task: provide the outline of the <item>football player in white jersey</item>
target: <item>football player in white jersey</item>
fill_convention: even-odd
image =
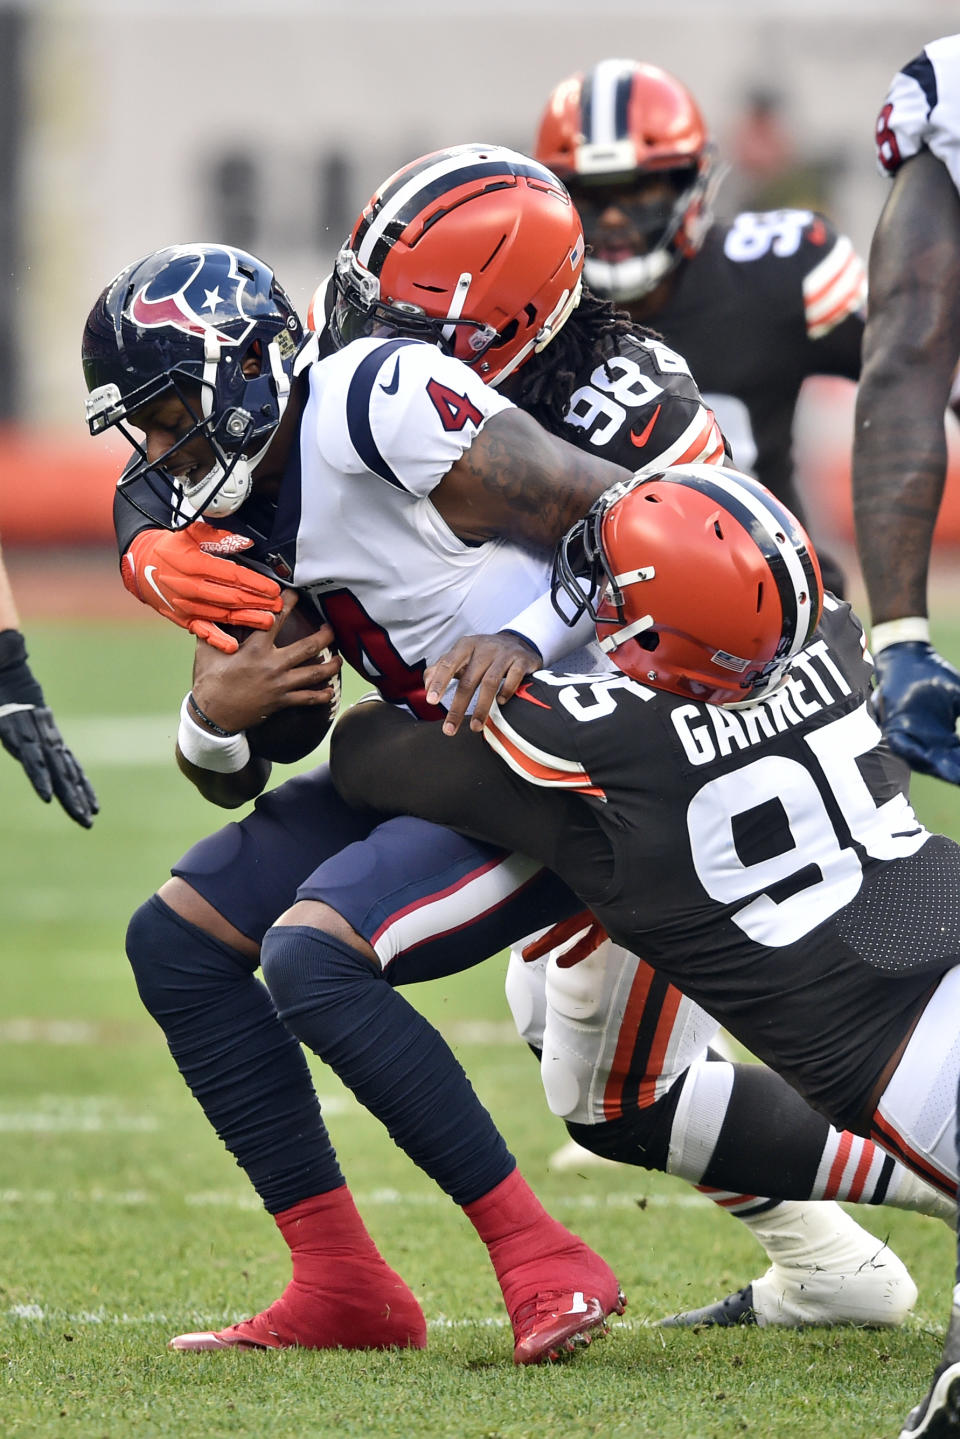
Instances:
[[[123,482],[138,503],[162,502],[171,525],[209,514],[250,554],[310,598],[320,594],[340,646],[393,697],[420,713],[442,715],[422,691],[424,665],[463,630],[456,614],[508,626],[495,645],[498,676],[532,670],[559,626],[549,607],[549,560],[512,547],[505,537],[550,540],[622,470],[549,435],[451,354],[412,338],[365,339],[316,365],[316,338],[299,349],[300,323],[266,265],[229,247],[185,245],[132,264],[106,288],[87,321],[83,351],[92,429],[127,424],[141,463]],[[174,1349],[423,1346],[427,1332],[415,1297],[372,1247],[341,1176],[297,1040],[312,1047],[467,1214],[489,1249],[513,1326],[515,1362],[538,1363],[597,1333],[624,1301],[610,1266],[543,1211],[442,1037],[383,978],[380,959],[413,937],[444,940],[451,892],[484,913],[518,906],[518,933],[555,913],[557,882],[523,861],[445,845],[426,856],[432,906],[408,886],[377,949],[370,883],[350,869],[351,905],[320,932],[300,918],[311,890],[298,884],[372,828],[345,812],[322,769],[266,798],[253,817],[201,843],[131,921],[127,947],[141,993],[208,1117],[246,1170],[293,1251],[294,1280],[277,1302],[244,1324],[172,1340]],[[477,145],[422,161],[395,189],[412,195],[416,218],[436,193],[461,200],[453,215],[468,261],[453,279],[457,304],[422,333],[450,341],[493,379],[551,340],[578,300],[583,248],[579,221],[566,193],[544,168],[514,153]],[[220,800],[232,779],[244,798],[261,788],[269,768],[206,693],[200,667],[177,736],[180,754],[205,792]],[[342,299],[332,322],[343,327],[366,318],[355,309],[353,252],[337,270]],[[504,188],[522,266],[498,259]],[[715,422],[693,394],[702,452],[723,446]],[[136,550],[138,582],[164,591],[164,573]],[[476,322],[468,298],[474,274],[477,292],[497,324]],[[437,223],[421,237],[426,264],[444,238]],[[329,680],[330,665],[308,664],[302,680]],[[417,839],[408,833],[395,846],[400,864]],[[475,503],[479,472],[489,479],[484,505]],[[331,635],[325,627],[312,643],[314,656]],[[522,486],[527,505],[511,500],[509,486]],[[253,977],[260,960],[270,993]],[[379,310],[376,327],[396,334]]]
[[[864,268],[848,237],[839,233],[826,216],[800,209],[740,213],[727,223],[713,217],[713,199],[724,170],[695,97],[676,77],[656,65],[625,59],[607,59],[560,82],[551,93],[540,120],[533,153],[565,181],[581,214],[587,246],[585,285],[628,309],[635,321],[652,326],[685,357],[728,438],[738,467],[754,474],[800,517],[804,514],[791,456],[793,419],[803,380],[816,374],[858,379],[866,290]],[[841,595],[844,581],[840,566],[822,554],[826,588]]]
[[[473,410],[481,417],[493,413],[497,399],[468,373],[443,367],[442,357],[432,350],[429,379],[417,368],[425,363],[421,346],[419,350],[409,344],[409,337],[373,344],[368,339],[360,342],[367,350],[352,350],[357,363],[355,374],[339,355],[326,363],[324,374],[330,376],[330,392],[315,401],[317,413],[348,416],[345,432],[342,418],[338,430],[344,431],[341,439],[335,426],[325,438],[318,460],[311,455],[306,462],[324,479],[315,496],[307,497],[310,523],[320,524],[313,540],[296,530],[301,518],[301,477],[282,487],[277,501],[274,533],[264,535],[265,514],[249,508],[250,501],[233,513],[238,517],[228,521],[234,528],[223,540],[211,537],[203,542],[221,549],[229,541],[232,549],[246,548],[253,557],[269,560],[276,572],[316,587],[326,610],[336,620],[339,616],[340,632],[337,635],[344,652],[365,672],[375,671],[388,696],[405,703],[424,718],[442,713],[429,702],[422,685],[423,661],[419,659],[421,635],[414,629],[430,613],[439,633],[447,622],[447,607],[440,608],[428,597],[421,613],[415,602],[415,584],[406,576],[406,566],[398,567],[397,558],[403,552],[411,562],[424,547],[445,542],[433,511],[442,513],[452,488],[453,508],[446,515],[461,543],[451,546],[446,542],[447,559],[453,561],[453,582],[464,596],[465,613],[474,618],[467,603],[470,586],[500,572],[500,547],[478,546],[468,541],[482,541],[486,532],[513,533],[529,541],[533,537],[541,544],[548,542],[559,515],[548,488],[531,501],[529,485],[541,482],[528,466],[518,471],[518,451],[502,460],[496,450],[484,456],[484,447],[476,441],[453,467],[473,487],[458,501],[455,489],[447,483],[454,471],[444,481],[444,496],[429,489],[437,474],[450,464],[467,430],[469,432],[477,421],[470,418]],[[663,460],[720,452],[721,449],[711,417],[702,409],[683,363],[679,357],[652,341],[636,337],[627,327],[618,331],[601,305],[575,312],[581,337],[566,349],[561,345],[563,365],[567,367],[567,395],[573,388],[567,429],[571,437],[579,437],[588,453],[600,445],[610,446],[619,434],[626,454],[634,457],[650,441],[660,446]],[[836,1291],[843,1293],[839,1314],[824,1295],[817,1313],[795,1309],[785,1302],[782,1288],[778,1295],[771,1284],[769,1323],[782,1316],[790,1323],[843,1317],[872,1322],[893,1322],[909,1308],[913,1287],[901,1269],[896,1283],[884,1282],[882,1300],[864,1307],[858,1302],[844,1311],[843,1304],[850,1300],[852,1275],[876,1252],[876,1244],[853,1226],[856,1242],[852,1243],[849,1229],[839,1240],[836,1232],[818,1233],[818,1247],[806,1243],[813,1227],[812,1215],[809,1220],[793,1211],[767,1215],[772,1233],[779,1219],[781,1256],[789,1252],[796,1263],[794,1286],[798,1294],[806,1287],[811,1270],[829,1271],[837,1280]],[[136,302],[138,324],[153,317],[169,326],[174,319],[184,334],[196,334],[197,316],[210,293],[223,297],[230,293],[230,255],[199,255],[195,246],[167,256],[161,266],[135,277],[125,272],[122,283],[112,287],[104,307],[122,312],[93,320],[95,330],[103,329],[107,356],[112,361],[117,330],[123,330],[122,309]],[[255,959],[265,927],[285,908],[282,899],[270,908],[275,893],[282,897],[293,893],[283,889],[279,879],[275,890],[265,889],[261,872],[255,891],[264,912],[254,915],[250,910],[251,885],[244,880],[244,871],[236,866],[233,830],[228,838],[211,837],[214,850],[229,846],[229,862],[221,856],[214,863],[210,843],[196,847],[202,850],[177,867],[178,881],[161,898],[184,902],[183,887],[206,892],[205,909],[191,901],[190,923],[196,922],[198,930],[211,926],[219,939]],[[837,1193],[840,1197],[872,1198],[876,1203],[884,1194],[897,1203],[915,1204],[915,1196],[906,1194],[902,1174],[859,1147],[853,1155],[843,1136],[831,1135],[823,1124],[807,1113],[802,1120],[794,1115],[793,1129],[813,1123],[816,1135],[806,1138],[811,1163],[802,1191],[805,1194]],[[339,313],[334,316],[335,327],[369,323],[416,331],[417,311],[416,271],[402,245],[382,244],[383,254],[371,260],[382,269],[392,260],[392,273],[388,272],[391,293],[405,282],[412,298],[404,302],[407,308],[390,313],[390,307],[372,304],[370,295],[364,295],[362,262],[358,275],[355,251],[345,255],[338,276],[342,300]],[[418,892],[409,912],[387,923],[382,914],[369,918],[364,914],[362,924],[347,927],[355,943],[358,932],[368,932],[380,961],[394,982],[402,982],[406,965],[408,978],[444,971],[430,968],[410,971],[410,951],[429,952],[430,943],[437,940],[436,927],[445,921],[440,904],[426,902],[424,892]],[[337,478],[336,467],[342,464],[350,480],[350,489],[339,509],[361,511],[356,503],[365,493],[379,506],[384,483],[398,493],[381,506],[396,521],[404,510],[416,518],[412,534],[392,544],[386,538],[372,540],[376,563],[371,563],[365,546],[348,537],[344,542],[342,562],[329,566],[324,556],[329,547],[330,523],[339,524],[337,506],[331,500],[344,478]],[[350,885],[339,873],[331,880],[316,834],[308,839],[303,835],[303,819],[298,830],[287,812],[297,806],[303,815],[310,809],[296,781],[288,792],[289,805],[284,822],[291,834],[296,834],[297,852],[303,878],[315,867],[325,870],[324,883],[318,889],[328,911],[324,927],[336,937],[345,907],[357,901],[347,893]],[[164,409],[170,399],[154,396],[159,414],[140,416],[152,422],[147,460],[153,460],[166,445],[176,442],[178,457],[169,462],[192,489],[193,499],[202,503],[200,492],[194,487],[206,481],[208,465],[197,462],[197,447],[203,440],[189,424],[183,433],[169,434],[171,419]],[[136,535],[127,553],[136,563],[137,584],[151,587],[175,602],[182,589],[167,580],[174,536],[145,529]],[[170,922],[156,904],[139,916],[132,927],[131,954],[142,989],[153,983],[153,977],[141,974],[144,963],[155,971],[157,947],[152,936],[153,925]],[[512,487],[510,506],[521,505],[518,515],[497,501],[492,509],[486,500],[486,516],[480,516],[476,496],[476,477],[490,464],[491,453],[506,482]],[[395,183],[384,186],[380,212],[373,211],[380,224],[373,223],[367,218],[357,227],[356,251],[362,253],[365,240],[376,256],[375,246],[385,230],[383,204],[394,203],[419,167],[407,167]],[[482,375],[485,367],[495,379],[501,370],[512,364],[519,348],[530,343],[529,333],[510,331],[509,342],[469,351],[477,354],[476,366]],[[203,723],[200,714],[212,711],[220,728],[232,728],[236,716],[202,703],[188,706],[183,730],[184,749],[198,755],[196,734],[190,726]],[[396,623],[397,636],[403,640],[398,646],[391,631],[382,574],[396,575],[398,568],[405,570],[397,582],[400,590],[411,585],[410,598]],[[511,616],[507,627],[522,627],[526,633],[535,622],[537,629],[538,648],[545,650],[550,642],[550,624],[543,628],[552,611],[546,611],[538,599],[524,613]],[[411,446],[408,421],[428,422],[439,446],[432,477],[430,467],[418,461],[422,445]],[[608,366],[597,366],[596,351],[591,358],[588,323],[603,324],[621,347]],[[517,372],[518,382],[530,375],[525,395],[526,404],[535,407],[537,391],[548,390],[541,407],[549,411],[551,403],[563,415],[554,392],[545,387],[543,365],[525,367]],[[102,393],[103,385],[95,385],[97,394],[91,407],[95,427],[112,416],[122,418],[122,405],[116,408],[113,393]],[[532,293],[539,300],[539,287],[529,269],[507,275],[515,284],[507,305],[522,305],[521,295]],[[270,805],[281,805],[281,799],[266,802],[260,812],[241,825],[245,845],[251,854],[255,848],[253,837],[258,827],[264,828]],[[454,249],[453,258],[459,260],[451,283],[451,297],[441,315],[440,329],[458,327],[450,322],[449,305],[456,300],[457,285],[468,274],[459,250]],[[678,1085],[663,1115],[658,1112],[654,1124],[682,1148],[673,1123],[679,1095]],[[679,1016],[677,993],[654,995],[657,1012],[663,1012],[667,1032]],[[252,777],[253,787],[244,790],[243,797],[250,797],[263,781],[257,765],[243,766],[244,774],[234,768],[229,782],[245,785]],[[271,835],[275,867],[289,886],[297,859],[277,851],[276,834]],[[633,1128],[624,1138],[632,1160],[645,1153],[648,1162],[654,1162],[653,1146],[644,1142]],[[149,347],[151,336],[145,324],[140,335],[126,335],[127,363],[138,360],[135,345],[142,342]],[[744,1212],[756,1210],[750,1215],[760,1226],[764,1208],[773,1211],[777,1207],[770,1202],[743,1199]],[[491,950],[528,927],[487,932]],[[675,1078],[687,1069],[686,1050],[672,1045],[667,1056],[676,1064]],[[97,371],[97,339],[93,333],[88,348],[91,381],[106,379]],[[156,369],[156,359],[145,353],[132,370],[140,378]],[[226,761],[230,765],[243,755],[243,745],[235,739],[228,741]],[[411,927],[411,915],[434,925],[434,933],[416,934]],[[513,320],[502,323],[507,311],[499,297],[499,311],[488,296],[487,303],[506,331]],[[689,1025],[688,1044],[696,1041],[697,1051],[703,1051],[704,1016],[698,1038],[695,1026]],[[201,554],[196,543],[196,526],[185,536],[181,552],[189,546],[193,553]],[[409,504],[423,487],[431,493],[431,506]],[[685,1120],[691,1108],[691,1095],[703,1087],[689,1084],[683,1107]],[[243,1147],[246,1137],[230,1133],[227,1141],[236,1153]],[[702,1156],[689,1177],[709,1179]],[[479,432],[485,443],[493,443],[495,425],[485,425]],[[718,1075],[720,1081],[726,1080],[725,1101],[719,1112],[721,1119],[731,1094],[730,1076]],[[273,1212],[286,1213],[275,1195],[264,1200]],[[720,1122],[711,1129],[708,1148],[712,1151],[717,1144]],[[519,562],[518,575],[530,574],[530,560],[528,555]],[[147,475],[128,477],[125,488],[146,482]],[[469,207],[462,203],[471,233],[477,228]],[[256,274],[256,263],[246,257],[238,273],[244,274],[244,267]],[[210,623],[211,607],[190,623]],[[652,1071],[652,1081],[661,1095],[666,1087]],[[686,1145],[692,1166],[697,1158],[692,1141]],[[585,367],[584,380],[592,382],[575,386],[580,367]],[[154,385],[167,384],[166,371],[152,379]],[[753,1304],[741,1303],[740,1314],[755,1313]],[[402,476],[407,480],[405,496],[394,482]],[[223,914],[231,914],[239,921],[223,927]],[[891,1258],[886,1262],[889,1281],[897,1262]],[[119,388],[127,380],[122,372],[111,382]],[[658,1137],[665,1158],[655,1162],[661,1168],[667,1161],[667,1149]],[[330,580],[332,574],[349,577],[349,584]],[[454,189],[457,173],[447,173],[447,184]],[[697,1007],[684,1005],[683,1016],[688,1019]],[[224,314],[214,316],[222,332],[226,323]],[[444,234],[436,222],[429,227],[429,234]],[[209,748],[199,769],[212,762]],[[677,1038],[684,1032],[684,1024],[673,1025]],[[355,829],[342,831],[347,840],[356,837]],[[602,426],[591,423],[601,413],[606,421]],[[481,958],[482,931],[474,955]],[[330,396],[340,395],[341,410],[336,407]],[[427,555],[423,562],[431,569],[435,559]],[[282,450],[271,448],[273,464]],[[206,600],[214,580],[207,576]],[[530,876],[521,870],[520,888]],[[224,276],[214,284],[217,265]],[[476,527],[481,517],[490,531]],[[503,596],[498,591],[494,604],[502,604]],[[523,490],[514,492],[521,474]],[[562,289],[552,297],[555,305],[562,295]],[[444,193],[431,195],[438,205]],[[479,901],[485,891],[475,885]],[[248,330],[240,323],[239,330],[247,338]],[[457,963],[474,962],[461,955]],[[716,1106],[706,1106],[716,1119]],[[223,775],[215,782],[222,792]],[[640,414],[635,422],[630,413],[639,410]],[[138,503],[150,504],[141,493]],[[508,867],[499,864],[497,872],[506,872]],[[469,320],[469,326],[477,330],[477,321]],[[201,702],[206,697],[198,684]],[[218,435],[227,435],[224,424]],[[409,874],[404,881],[413,888]],[[723,1147],[730,1149],[729,1135]],[[144,393],[138,395],[139,401],[146,401]],[[370,478],[377,480],[370,491]],[[489,617],[496,621],[496,608]],[[406,367],[411,355],[413,368]],[[376,513],[367,508],[364,516]],[[313,813],[322,814],[318,804]],[[490,478],[484,488],[490,492]],[[223,507],[217,502],[217,509],[223,514]],[[209,786],[210,777],[201,778]]]
[[[877,708],[890,744],[915,770],[960,784],[960,745],[955,726],[960,713],[960,673],[930,646],[927,583],[933,533],[946,479],[947,452],[943,421],[960,348],[960,34],[932,42],[895,75],[875,125],[879,165],[894,181],[873,237],[869,262],[870,308],[864,340],[863,373],[857,399],[853,459],[853,489],[858,548],[872,615],[871,646],[878,664]]]
[[[8,753],[19,762],[37,794],[47,804],[55,796],[66,813],[84,828],[90,828],[98,811],[96,796],[80,765],[65,744],[39,685],[30,668],[16,604],[3,556],[0,550],[0,742]]]
[[[335,736],[332,761],[336,784],[353,803],[380,803],[388,792],[395,811],[454,824],[487,841],[514,845],[565,876],[615,943],[610,962],[623,966],[623,945],[683,988],[835,1123],[872,1137],[955,1200],[958,1180],[957,1131],[960,1054],[955,1017],[960,981],[960,844],[926,831],[908,804],[908,770],[890,750],[870,711],[873,667],[860,624],[847,605],[823,593],[816,558],[803,528],[767,490],[732,469],[681,466],[615,486],[560,545],[555,573],[557,600],[584,607],[595,617],[598,640],[619,668],[613,677],[541,672],[490,714],[481,738],[467,731],[450,740],[382,705],[358,704]],[[960,1435],[960,1305],[955,1303],[943,1359],[928,1396],[908,1417],[900,1439]],[[570,1022],[548,1054],[569,1090],[589,1083],[593,1072]],[[596,976],[588,972],[580,987],[585,1018]],[[435,771],[434,785],[411,779]]]

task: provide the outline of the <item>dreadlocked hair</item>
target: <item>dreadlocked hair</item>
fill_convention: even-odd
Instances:
[[[531,356],[504,388],[510,399],[550,431],[556,433],[561,429],[575,379],[588,364],[603,364],[613,380],[607,363],[625,334],[659,338],[656,332],[636,324],[625,311],[616,308],[611,301],[601,298],[584,287],[580,302],[558,334],[542,353]]]

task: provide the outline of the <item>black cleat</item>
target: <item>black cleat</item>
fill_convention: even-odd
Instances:
[[[758,1318],[753,1302],[753,1285],[749,1284],[739,1291],[714,1304],[698,1309],[675,1314],[660,1320],[661,1327],[678,1327],[708,1326],[731,1327],[758,1324]]]
[[[952,1363],[937,1374],[929,1392],[921,1403],[910,1412],[898,1439],[938,1439],[956,1439],[960,1434],[960,1363]]]

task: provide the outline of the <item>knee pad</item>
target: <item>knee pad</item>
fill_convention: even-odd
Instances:
[[[542,1050],[546,1018],[546,996],[545,989],[547,956],[529,963],[524,960],[519,950],[514,948],[510,954],[505,983],[505,994],[518,1033],[525,1042],[536,1050]]]
[[[608,976],[612,947],[607,939],[592,953],[572,966],[564,967],[552,956],[548,960],[545,976],[547,1008],[563,1018],[583,1025],[599,1018],[602,1026],[609,1011],[610,986]]]

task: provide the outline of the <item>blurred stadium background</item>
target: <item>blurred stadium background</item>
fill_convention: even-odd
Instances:
[[[654,0],[493,0],[481,7],[452,0],[269,0],[0,0],[0,485],[0,531],[7,545],[102,545],[109,537],[109,494],[122,450],[86,441],[77,351],[85,314],[108,277],[134,257],[177,239],[227,238],[267,257],[302,308],[374,185],[411,156],[451,143],[477,138],[529,148],[545,97],[559,78],[611,54],[649,59],[676,73],[696,94],[731,169],[718,201],[721,212],[795,204],[824,208],[865,254],[885,190],[874,166],[871,126],[889,78],[925,41],[954,28],[957,7],[948,0],[921,0],[909,8],[890,0]],[[848,541],[849,386],[811,382],[798,415],[798,452],[819,534]],[[949,501],[941,520],[943,542],[960,543],[960,500]]]
[[[123,1365],[137,1394],[158,1382],[142,1360],[190,1308],[205,1321],[266,1302],[283,1273],[270,1230],[192,1106],[133,990],[121,952],[128,913],[162,879],[167,864],[217,819],[175,776],[170,762],[177,704],[189,680],[190,640],[133,603],[120,587],[111,541],[111,490],[124,455],[121,441],[87,437],[78,353],[84,317],[107,278],[133,257],[179,239],[229,239],[266,256],[303,309],[355,215],[380,179],[416,153],[475,138],[529,148],[544,99],[560,77],[612,55],[661,63],[693,89],[730,167],[719,210],[796,204],[826,209],[865,256],[886,189],[873,164],[872,123],[891,75],[928,40],[957,28],[953,0],[642,0],[403,0],[0,0],[0,530],[34,664],[63,730],[100,790],[104,810],[90,836],[35,802],[18,767],[0,757],[0,1335],[9,1323],[23,1395],[8,1433],[255,1433],[264,1396],[237,1386],[237,1419],[226,1425],[215,1382],[203,1394],[217,1418],[159,1424],[132,1410]],[[805,1407],[811,1361],[831,1394],[819,1424],[806,1408],[775,1428],[757,1422],[730,1373],[712,1374],[720,1432],[872,1435],[892,1426],[934,1351],[952,1272],[950,1237],[884,1216],[874,1230],[892,1235],[922,1285],[921,1320],[894,1354],[812,1340],[794,1375],[775,1339],[748,1383],[793,1384]],[[592,1172],[579,1191],[620,1210],[565,1211],[570,1183],[545,1179],[545,1198],[598,1242],[622,1223],[642,1295],[635,1320],[691,1298],[701,1303],[751,1278],[751,1244],[708,1213],[684,1271],[634,1225],[636,1203],[671,1201],[679,1186],[632,1171]],[[498,970],[422,1001],[458,1046],[478,1086],[537,1179],[561,1135],[532,1102],[516,1113],[516,1086],[533,1068],[507,1032]],[[802,398],[795,442],[818,533],[856,569],[850,548],[849,461],[853,387],[813,380]],[[960,658],[960,611],[953,579],[960,529],[957,444],[935,559],[938,640],[954,659]],[[389,1183],[422,1196],[433,1192],[353,1111],[345,1146],[363,1193]],[[449,1399],[451,1416],[477,1403],[476,1433],[528,1434],[522,1400],[514,1395],[516,1427],[482,1404],[479,1391]],[[920,782],[916,800],[928,822],[959,833],[954,790]],[[670,1372],[669,1385],[691,1384],[692,1419],[643,1400],[658,1435],[698,1433],[696,1382]],[[480,1257],[457,1276],[466,1313],[497,1310]],[[434,1255],[422,1261],[430,1317],[459,1301],[444,1290],[448,1268]],[[226,1218],[219,1259],[197,1224],[195,1202]],[[607,1434],[648,1431],[620,1427],[606,1396],[583,1396]],[[769,168],[748,163],[759,126],[775,136]],[[503,1358],[500,1335],[473,1342],[476,1369]],[[885,1397],[884,1423],[861,1410],[862,1384]],[[730,1346],[703,1346],[702,1363],[741,1362]],[[416,1431],[400,1414],[381,1417],[380,1434]],[[87,1358],[76,1343],[66,1374],[56,1345],[89,1338]],[[276,1433],[331,1432],[292,1417]],[[421,1264],[415,1214],[402,1239]],[[104,1324],[136,1327],[112,1331],[104,1379]],[[657,1337],[644,1356],[655,1371],[662,1343]],[[463,1418],[450,1418],[450,1433],[474,1432]],[[137,1268],[144,1245],[159,1263]]]

